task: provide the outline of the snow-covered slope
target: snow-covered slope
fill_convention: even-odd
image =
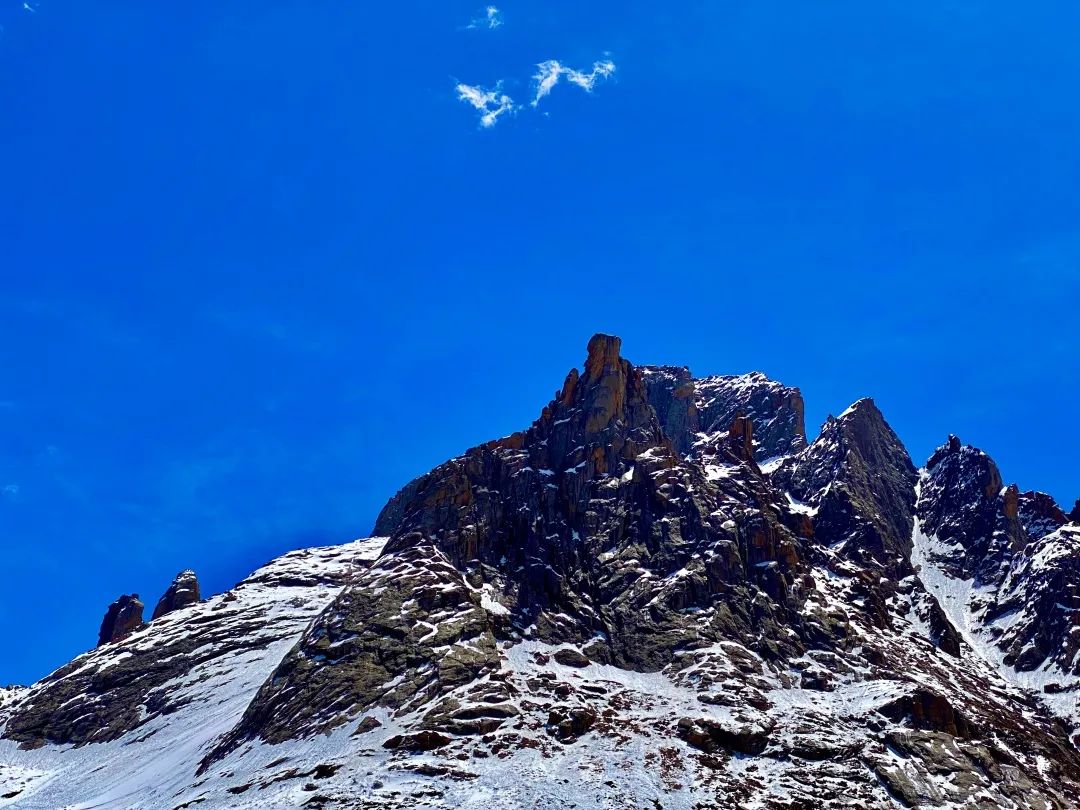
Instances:
[[[120,643],[97,648],[22,693],[0,743],[0,806],[39,808],[84,807],[175,807],[177,794],[194,780],[194,768],[207,746],[234,726],[257,690],[312,619],[339,593],[346,581],[378,554],[386,538],[373,538],[335,547],[308,549],[287,554],[255,572],[229,592],[154,621]],[[82,745],[39,745],[37,735]],[[17,747],[19,742],[39,746],[26,751]]]

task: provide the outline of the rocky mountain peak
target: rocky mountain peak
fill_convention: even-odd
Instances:
[[[189,569],[178,573],[168,588],[159,600],[152,615],[152,619],[157,619],[164,615],[200,601],[200,586],[195,572]]]
[[[957,435],[953,434],[949,434],[947,441],[942,445],[937,448],[928,460],[926,466],[927,469],[933,469],[947,457],[958,455],[961,451],[963,446],[961,441]]]
[[[985,499],[999,496],[1003,486],[1003,480],[997,465],[986,453],[970,445],[963,445],[957,436],[951,434],[947,442],[936,449],[927,462],[926,469],[935,477],[955,489],[957,495],[974,497],[976,491],[980,491]]]
[[[1031,491],[1023,492],[1014,484],[1004,486],[997,466],[987,454],[952,437],[931,456],[921,481],[918,505],[919,541],[913,557],[923,579],[939,598],[954,626],[969,628],[968,639],[1018,681],[1034,683],[1056,702],[1065,716],[1079,716],[1075,698],[1068,696],[1080,689],[1080,639],[1075,618],[1080,612],[1080,532],[1073,532],[1065,514],[1048,494]]]
[[[1070,521],[1068,517],[1050,494],[1036,491],[1025,491],[1018,494],[1017,515],[1029,539],[1033,540],[1044,537]]]
[[[622,360],[620,353],[622,342],[620,337],[600,333],[596,333],[588,342],[584,377],[586,382],[597,381],[606,375],[622,371]]]
[[[809,447],[786,460],[772,476],[774,482],[796,500],[811,505],[816,512],[814,519],[815,536],[833,546],[843,555],[895,577],[906,575],[914,515],[914,489],[917,473],[905,448],[872,399],[864,397],[836,417],[830,416],[823,425],[820,435]]]
[[[951,437],[920,474],[872,399],[858,400],[806,444],[800,393],[758,373],[694,378],[685,366],[635,366],[622,357],[619,338],[599,334],[538,418],[519,432],[473,447],[408,483],[385,506],[372,539],[285,554],[225,593],[200,602],[194,573],[179,573],[145,627],[135,595],[114,602],[101,631],[106,643],[25,690],[0,691],[0,797],[39,806],[254,808],[281,806],[403,808],[482,804],[493,807],[760,807],[764,810],[974,806],[1067,810],[1080,792],[1076,695],[1080,689],[1080,526],[1068,524],[1049,496],[1005,486],[986,455]]]
[[[118,641],[126,637],[143,625],[143,615],[144,605],[137,594],[121,595],[117,600],[110,604],[102,621],[99,633],[98,646]]]
[[[903,449],[902,444],[885,419],[883,414],[872,398],[866,397],[858,400],[837,417],[828,422],[821,433],[834,432],[839,438],[839,444],[846,449],[855,449],[864,460],[871,465],[881,462],[888,464],[895,463],[897,456],[897,448]],[[903,455],[908,455],[904,449]]]
[[[575,391],[587,415],[584,427],[585,434],[595,434],[607,428],[614,420],[626,420],[625,408],[628,401],[639,406],[644,403],[645,393],[640,378],[629,363],[620,357],[621,339],[610,335],[598,334],[589,340],[583,376]]]
[[[1075,502],[1073,507],[1068,514],[1069,521],[1076,524],[1080,524],[1080,497]]]
[[[948,442],[935,450],[927,462],[926,475],[921,483],[918,511],[923,531],[964,551],[948,561],[949,573],[956,576],[976,577],[980,582],[996,581],[1007,571],[1012,555],[1026,544],[1028,538],[1020,520],[1019,489],[1005,487],[998,467],[986,453],[972,446],[962,444],[956,436],[950,436]]]

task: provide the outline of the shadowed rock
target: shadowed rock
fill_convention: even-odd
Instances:
[[[144,605],[137,594],[121,596],[110,605],[103,619],[99,633],[98,646],[118,641],[130,634],[143,625],[143,613]]]
[[[908,574],[915,503],[914,492],[917,474],[905,448],[871,398],[865,398],[855,403],[837,418],[830,416],[812,445],[783,464],[774,476],[775,482],[798,499],[818,508],[814,523],[815,537],[859,564],[870,565],[897,579]]]

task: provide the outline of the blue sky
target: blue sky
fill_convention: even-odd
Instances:
[[[0,0],[0,541],[3,545],[0,682],[30,682],[92,644],[106,604],[122,592],[138,591],[150,607],[178,569],[195,567],[208,593],[225,588],[285,549],[364,536],[384,501],[413,476],[471,445],[529,424],[598,330],[620,334],[631,361],[687,364],[699,374],[760,370],[804,390],[811,430],[861,396],[872,394],[919,463],[951,432],[993,454],[1008,479],[1071,503],[1080,493],[1076,304],[1080,299],[1079,8],[1075,3],[500,2],[497,28],[478,3],[232,2],[159,4]],[[598,61],[615,66],[586,90],[567,71],[534,109],[536,65],[549,60],[588,76]],[[511,106],[486,129],[457,86],[497,90]]]

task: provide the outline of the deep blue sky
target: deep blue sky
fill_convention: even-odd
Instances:
[[[619,333],[631,361],[687,364],[699,374],[760,370],[804,389],[811,429],[862,395],[873,395],[919,464],[950,431],[992,453],[1007,478],[1070,502],[1080,494],[1076,316],[1080,290],[1080,104],[1080,7],[1074,3],[806,2],[500,2],[502,26],[467,29],[482,3],[236,2],[188,3],[94,2],[0,0],[0,539],[2,550],[0,682],[30,682],[92,644],[106,604],[122,592],[139,591],[150,607],[179,568],[197,568],[207,592],[220,591],[284,549],[366,535],[382,503],[409,479],[468,446],[529,424],[598,331]],[[550,58],[582,71],[607,58],[617,70],[589,93],[563,80],[535,111],[528,104],[535,65]],[[498,79],[520,109],[485,129],[454,89],[459,82],[491,88]]]

